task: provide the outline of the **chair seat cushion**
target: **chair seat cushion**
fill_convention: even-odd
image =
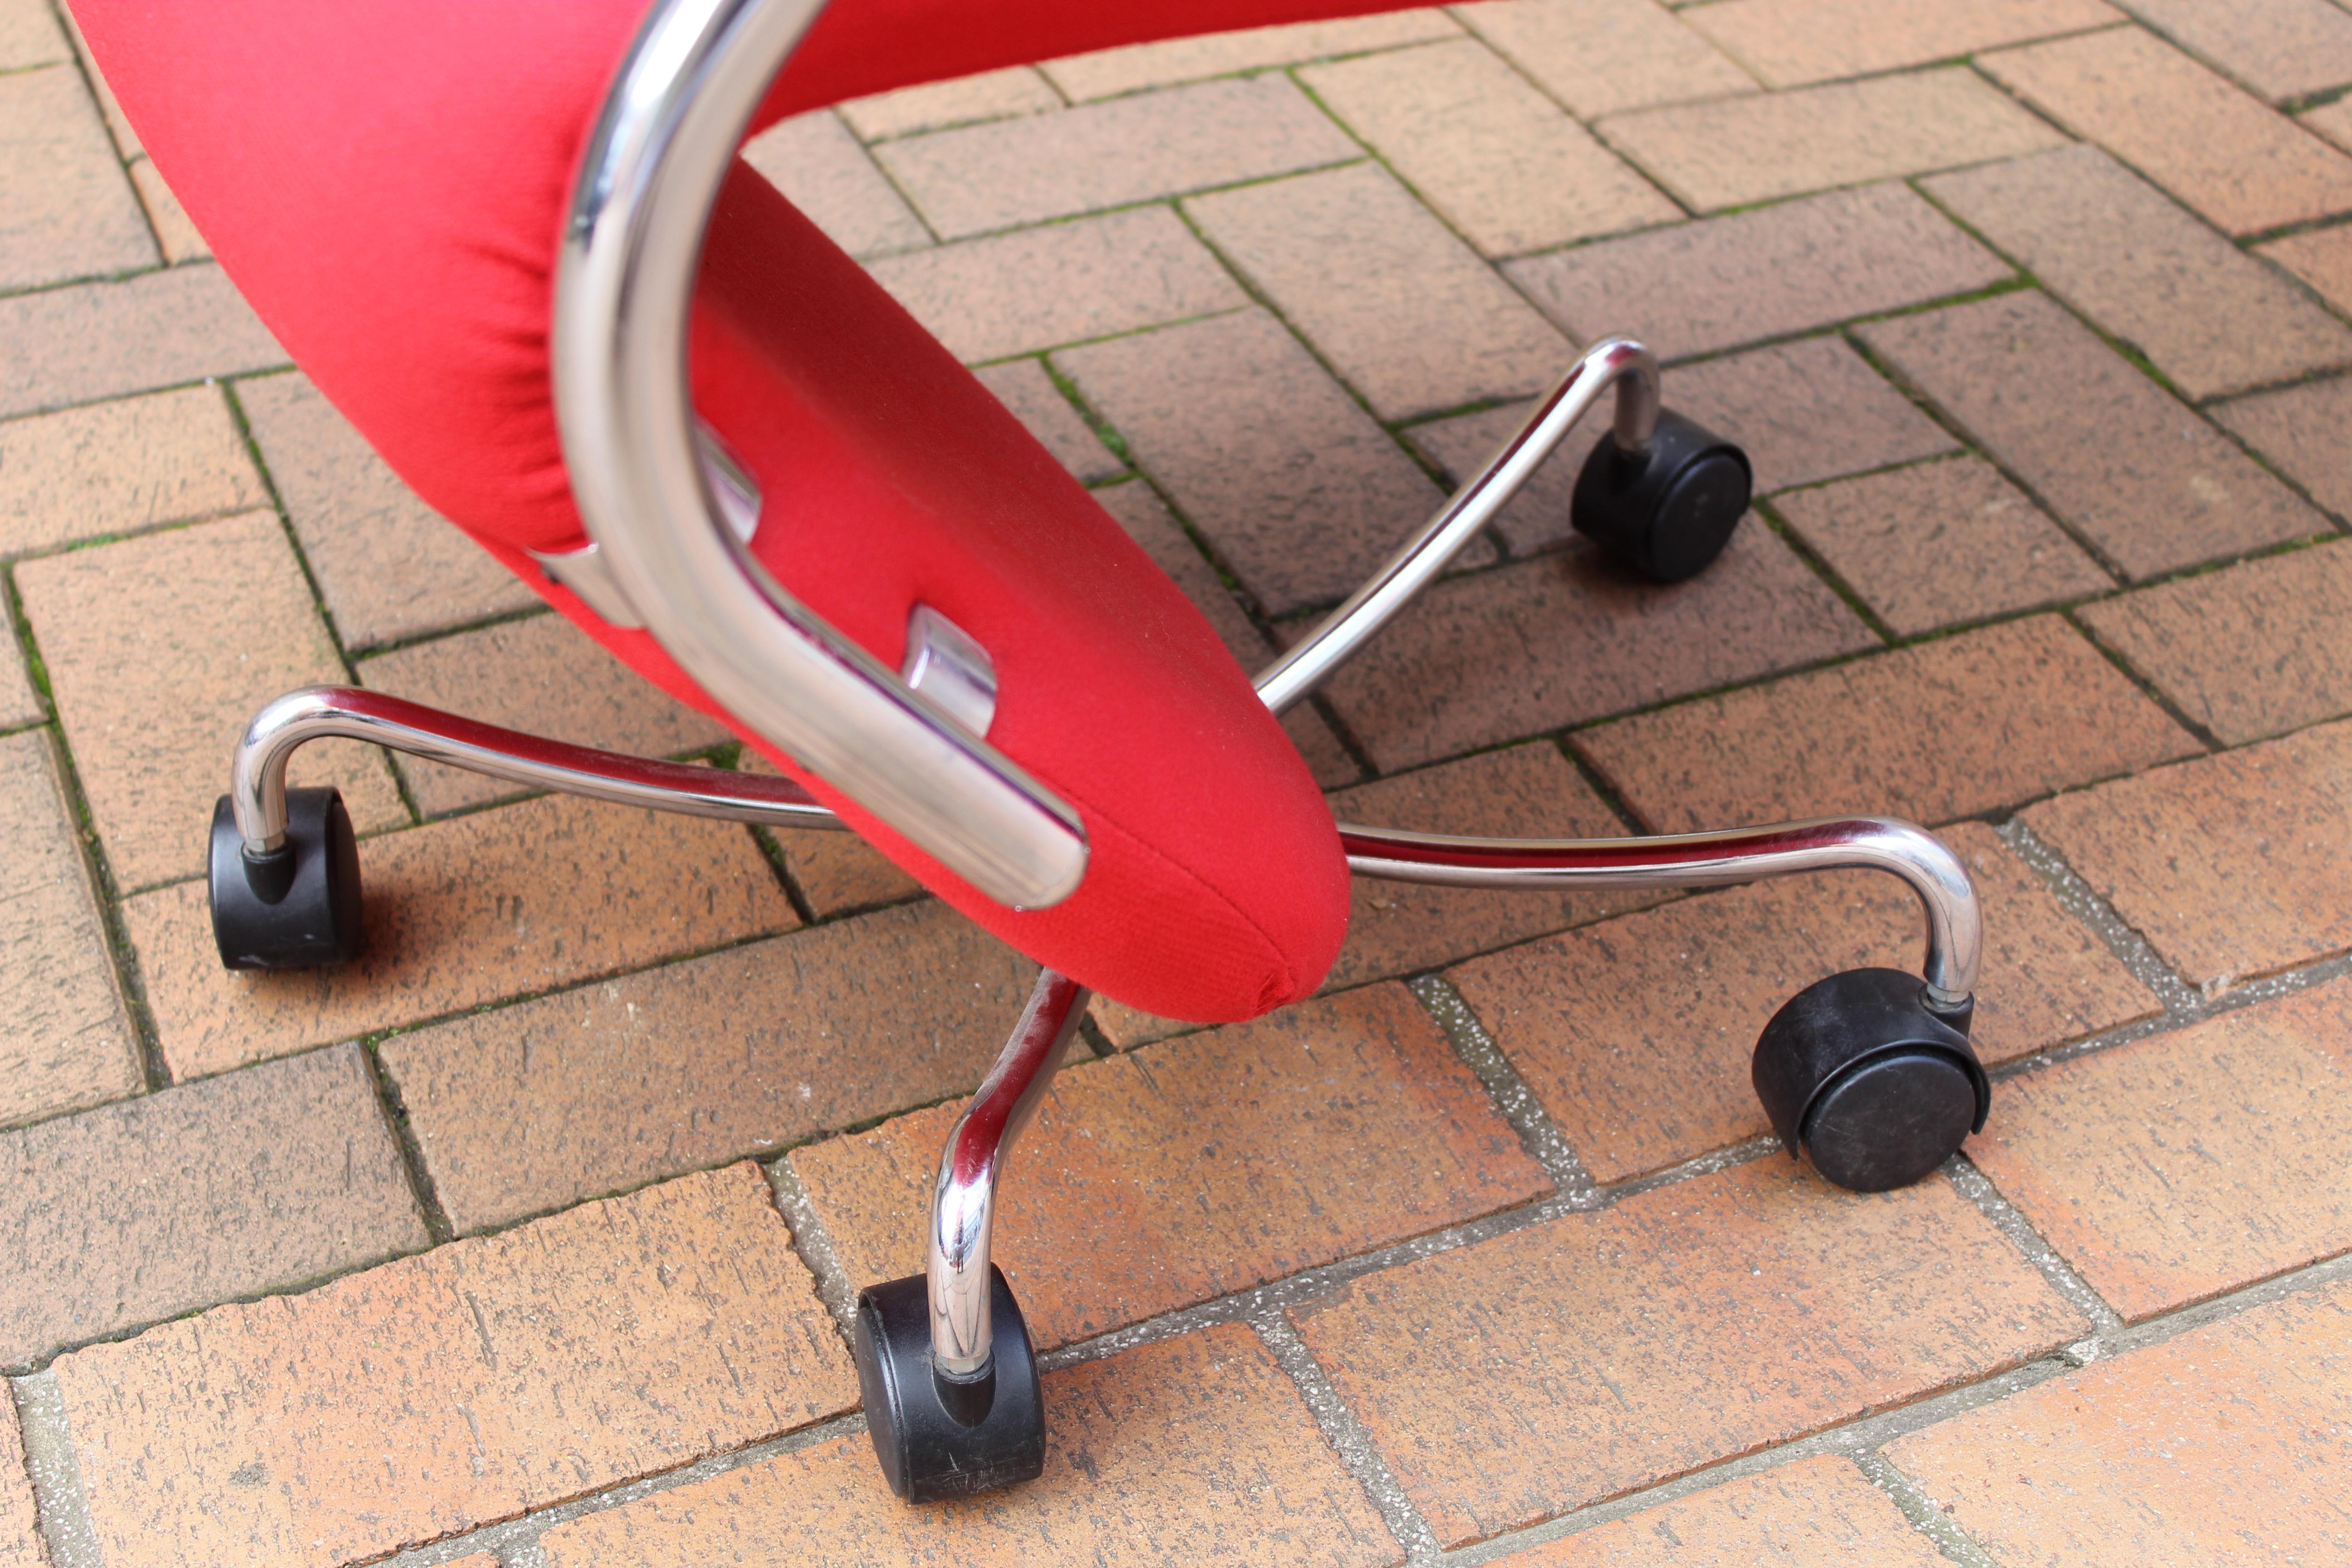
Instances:
[[[1082,889],[1053,910],[1017,912],[988,900],[752,734],[738,730],[930,888],[1022,951],[1134,1007],[1200,1022],[1245,1018],[1312,992],[1345,935],[1348,875],[1329,816],[1303,763],[1205,622],[1104,511],[927,332],[772,188],[740,164],[712,220],[692,329],[696,406],[742,458],[767,498],[753,552],[787,587],[887,664],[899,664],[910,607],[929,603],[979,639],[996,661],[1002,695],[990,739],[1080,812],[1093,851]],[[535,572],[525,554],[583,543],[556,435],[547,361],[552,269],[571,182],[589,122],[642,15],[640,0],[226,0],[201,6],[74,0],[95,56],[156,164],[242,290],[293,357],[412,486],[627,663],[682,700],[728,719],[644,633],[615,630]],[[835,0],[772,89],[761,122],[838,99],[1046,56],[1161,37],[1381,9],[1359,0],[1160,0],[1115,7],[1092,0]]]

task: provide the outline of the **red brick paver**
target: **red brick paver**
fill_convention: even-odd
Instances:
[[[1830,336],[1762,349],[1679,369],[1667,381],[1669,405],[1744,448],[1750,457],[1759,494],[1952,451],[1958,444],[1839,340]]]
[[[344,968],[260,973],[222,969],[200,880],[132,899],[123,912],[165,1058],[177,1077],[220,1071],[254,1060],[430,1018],[792,927],[797,921],[766,861],[744,828],[699,819],[646,814],[557,795],[373,840],[361,849],[367,944],[361,959]]]
[[[1042,72],[1076,102],[1244,71],[1370,51],[1453,37],[1457,30],[1444,12],[1432,8],[1297,25],[1268,26],[1098,51],[1047,62]]]
[[[1668,359],[1719,350],[1980,289],[2010,278],[2011,268],[1944,218],[1905,184],[1890,183],[1823,195],[1589,245],[1514,263],[1507,269],[1569,332],[1587,341],[1612,332],[1633,335]]]
[[[1293,1313],[1308,1345],[1444,1545],[1458,1545],[2026,1360],[2079,1332],[2084,1322],[1968,1203],[1937,1180],[1882,1198],[1854,1199],[1774,1160],[1643,1194],[1601,1214],[1569,1216],[1354,1281],[1340,1296]]]
[[[219,390],[194,387],[0,424],[0,551],[13,554],[141,530],[158,524],[248,510],[267,504],[268,497]]]
[[[1864,326],[1861,339],[2032,487],[2054,512],[2137,579],[2326,531],[2326,521],[2207,425],[2046,299],[2028,292]]]
[[[282,365],[287,358],[216,267],[205,264],[137,275],[119,282],[99,282],[0,298],[0,417]]]
[[[2191,983],[2217,992],[2286,966],[2331,955],[2352,945],[2352,906],[2342,894],[2352,873],[2352,724],[2339,723],[2061,797],[2027,812],[2029,825],[2057,846],[2085,880]]]
[[[1646,822],[1669,832],[1860,811],[1895,815],[1933,824],[2022,803],[2054,790],[2126,773],[2196,751],[2193,741],[2060,619],[2043,616],[2005,624],[1614,722],[1577,735],[1576,741]]]
[[[2130,0],[2133,13],[2266,98],[2280,101],[2352,81],[2352,17],[2321,0],[2242,0],[2224,7],[2201,5],[2196,0]]]
[[[1678,20],[1643,0],[1548,0],[1538,5],[1513,0],[1479,0],[1454,9],[1463,21],[1577,115],[1589,119],[1624,110],[1755,91],[1756,81]]]
[[[727,1562],[751,1568],[893,1568],[950,1561],[977,1568],[1026,1568],[1042,1562],[1084,1562],[1109,1567],[1177,1562],[1209,1568],[1388,1568],[1404,1557],[1316,1427],[1311,1415],[1251,1329],[1227,1324],[1055,1373],[1044,1379],[1048,1440],[1045,1476],[1018,1491],[909,1510],[882,1484],[863,1436],[840,1437],[557,1527],[543,1537],[551,1568],[648,1568],[684,1562]]]
[[[1916,899],[1890,877],[1856,873],[1752,885],[1615,919],[1475,960],[1448,973],[1596,1179],[1607,1184],[1645,1173],[1771,1130],[1751,1089],[1748,1066],[1757,1037],[1775,1010],[1801,989],[1836,972],[1867,965],[1915,969],[1924,940]],[[1968,863],[1983,902],[1989,939],[1972,1037],[1982,1058],[1996,1064],[2154,1014],[2158,1004],[2093,936],[2071,921],[2047,889],[1980,824],[1961,824],[1942,835]]]
[[[0,289],[11,289],[152,266],[158,258],[154,241],[95,108],[73,66],[62,64],[0,76],[0,140],[11,152],[0,171]]]
[[[0,1134],[0,1167],[6,1170],[0,1219],[14,1261],[0,1287],[0,1365],[17,1366],[57,1351],[222,1300],[285,1289],[429,1243],[360,1052],[345,1047]]]
[[[2259,1004],[2191,1028],[2018,1077],[2003,1084],[2000,1121],[1971,1146],[1972,1157],[2097,1290],[2128,1319],[2144,1317],[2352,1248],[2352,981],[2338,980],[2290,997]],[[2273,1201],[2284,1191],[2297,1194],[2290,1206]]]
[[[1046,1349],[1500,1209],[1544,1194],[1550,1184],[1410,994],[1391,984],[1306,1004],[1268,1019],[1186,1037],[1067,1069],[1056,1079],[1002,1187],[995,1257],[1020,1294],[1033,1337]],[[789,1156],[846,1272],[860,1285],[920,1272],[936,1152],[962,1104],[957,1101]]]
[[[1911,1524],[1890,1497],[1873,1487],[1850,1459],[1824,1455],[1732,1481],[1549,1544],[1495,1559],[1499,1568],[1738,1568],[1775,1562],[1899,1568],[1939,1568],[1946,1560]]]
[[[2341,517],[2352,516],[2352,449],[2337,437],[2352,418],[2352,379],[2308,382],[2221,405],[2212,411],[2216,419],[2269,460],[2281,472],[2304,488],[2318,504]],[[2344,296],[2352,300],[2352,287]]]
[[[1727,4],[1691,6],[1685,19],[1748,67],[1770,88],[1796,86],[1923,65],[2005,45],[2091,28],[2123,19],[2121,14],[2100,0],[2000,0],[1955,5],[1937,0],[1730,0]]]
[[[2102,144],[2231,234],[2249,234],[2352,209],[2352,160],[2167,43],[2140,28],[2124,27],[1985,56],[1979,64],[1995,79],[2073,132]]]
[[[827,110],[797,115],[771,127],[745,145],[741,155],[847,251],[860,257],[884,255],[930,245],[932,235],[888,181],[843,120]]]
[[[856,1377],[756,1171],[741,1165],[568,1213],[493,1238],[459,1241],[294,1298],[222,1307],[129,1342],[79,1352],[58,1363],[97,1540],[113,1568],[229,1561],[264,1565],[345,1563],[367,1558],[809,1424],[855,1403]],[[160,1472],[177,1483],[159,1489],[142,1478]]]
[[[436,1194],[456,1229],[467,1233],[727,1159],[769,1152],[799,1140],[972,1089],[999,1049],[1034,978],[1034,967],[939,904],[927,901],[461,1018],[386,1040],[381,1051]]]
[[[1966,1534],[2003,1561],[2059,1561],[2092,1568],[2134,1568],[2147,1563],[2321,1564],[2352,1553],[2352,1514],[2341,1481],[2344,1424],[2352,1409],[2352,1292],[2342,1286],[2279,1301],[2084,1369],[1893,1443],[1886,1455],[1939,1500]]]

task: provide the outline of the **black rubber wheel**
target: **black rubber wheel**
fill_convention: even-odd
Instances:
[[[1946,1017],[1928,1009],[1920,977],[1890,968],[1840,973],[1809,987],[1781,1007],[1760,1035],[1751,1064],[1754,1087],[1780,1139],[1793,1155],[1801,1151],[1824,1178],[1851,1191],[1877,1192],[1905,1186],[1929,1174],[1986,1123],[1990,1087],[1968,1037],[1969,1016]]]
[[[288,830],[282,849],[258,860],[246,856],[228,797],[218,799],[210,832],[209,891],[214,931],[223,964],[236,970],[301,969],[344,963],[359,954],[362,939],[361,874],[352,825],[338,791],[331,787],[288,790]]]
[[[1029,1335],[1016,1300],[1000,1271],[992,1267],[992,1356],[990,1368],[977,1382],[952,1382],[939,1373],[932,1360],[927,1279],[919,1275],[871,1287],[860,1292],[852,1343],[872,1440],[886,1479],[893,1491],[908,1502],[923,1503],[995,1489],[1037,1478],[1044,1466],[1045,1426],[1042,1394]]]
[[[1640,458],[1624,454],[1612,433],[1603,435],[1589,455],[1573,490],[1570,521],[1622,567],[1654,582],[1670,584],[1695,576],[1720,555],[1747,510],[1752,490],[1752,466],[1742,449],[1672,410],[1661,410],[1649,451]]]

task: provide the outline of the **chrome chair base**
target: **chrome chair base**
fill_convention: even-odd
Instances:
[[[1885,970],[1853,971],[1816,984],[1782,1009],[1759,1039],[1752,1077],[1783,1142],[1840,1184],[1867,1190],[1918,1179],[1983,1126],[1990,1089],[1967,1038],[1982,948],[1981,910],[1964,864],[1926,830],[1889,818],[1814,820],[1715,833],[1601,839],[1505,840],[1339,826],[1355,875],[1444,886],[1547,889],[1570,884],[1687,889],[1835,868],[1870,868],[1901,878],[1920,900],[1927,931],[1922,977]],[[525,785],[664,811],[771,826],[840,829],[842,822],[792,780],[621,755],[501,729],[358,688],[315,687],[269,702],[242,734],[215,824],[210,878],[222,962],[231,968],[306,967],[346,956],[357,946],[358,868],[341,806],[329,792],[287,790],[287,761],[302,743],[330,736],[362,740]],[[1086,1012],[1087,990],[1045,970],[1002,1055],[950,1132],[934,1185],[925,1276],[872,1288],[856,1327],[875,1438],[894,1490],[915,1501],[1005,1484],[1033,1475],[1044,1429],[1028,1335],[991,1259],[994,1194],[1007,1156]],[[1367,584],[1257,679],[1258,693],[1277,714],[1305,699],[1440,574],[1607,390],[1616,390],[1615,422],[1586,460],[1574,522],[1624,565],[1660,580],[1691,575],[1722,549],[1748,500],[1746,456],[1659,405],[1656,362],[1637,343],[1612,338],[1587,352],[1480,470]]]

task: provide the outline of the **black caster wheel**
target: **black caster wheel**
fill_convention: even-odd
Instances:
[[[1986,1122],[1990,1086],[1968,1038],[1968,1016],[1947,1018],[1928,1010],[1920,977],[1888,968],[1840,973],[1810,986],[1784,1005],[1762,1030],[1752,1060],[1753,1085],[1780,1137],[1793,1156],[1801,1149],[1822,1176],[1838,1185],[1856,1192],[1879,1192],[1907,1185],[1933,1171]]]
[[[876,1285],[860,1292],[854,1329],[854,1352],[870,1433],[885,1479],[898,1497],[917,1504],[995,1489],[1038,1477],[1045,1462],[1045,1422],[1040,1384],[1029,1335],[1016,1300],[1001,1272],[991,1266],[992,1364],[977,1382],[954,1382],[939,1373],[932,1358],[927,1280],[922,1275]]]
[[[1748,507],[1752,489],[1752,467],[1743,450],[1673,410],[1661,410],[1648,454],[1632,458],[1618,447],[1613,433],[1604,434],[1587,458],[1572,493],[1572,526],[1597,542],[1622,567],[1662,584],[1681,582],[1700,573],[1721,553]]]
[[[258,859],[247,857],[227,795],[218,799],[210,834],[209,893],[214,931],[223,965],[238,970],[300,969],[343,963],[357,955],[362,942],[362,887],[354,830],[338,791],[331,787],[288,790],[288,832],[279,852]]]

